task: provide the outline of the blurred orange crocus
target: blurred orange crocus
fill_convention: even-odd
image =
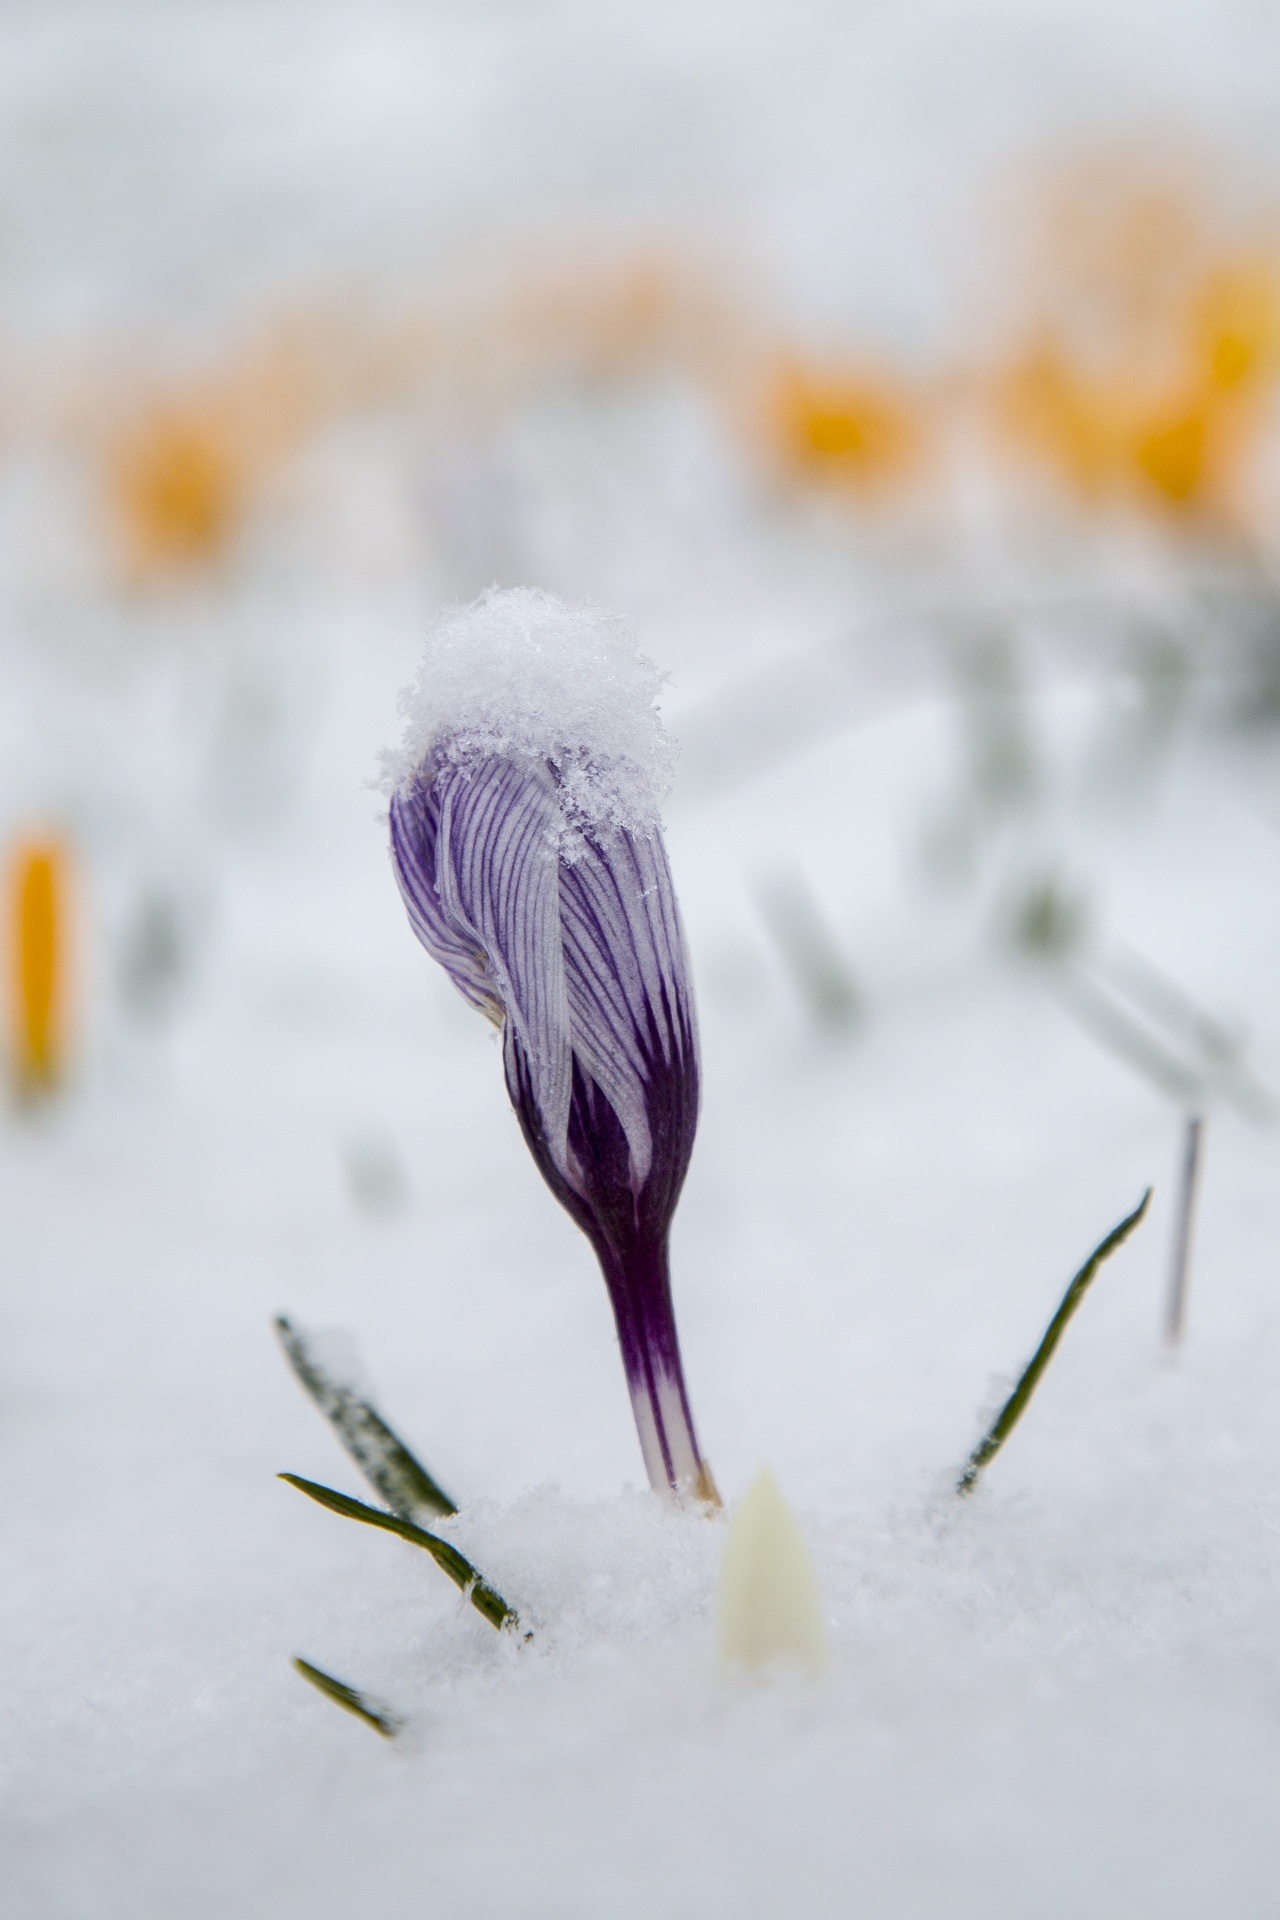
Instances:
[[[1236,393],[1274,381],[1280,370],[1280,261],[1259,252],[1215,263],[1196,291],[1191,318],[1195,348],[1208,382],[1217,393]]]
[[[915,463],[923,438],[918,405],[900,382],[878,372],[821,370],[792,361],[784,364],[775,375],[769,399],[774,442],[786,463],[805,477],[845,483],[869,490],[901,478]]]
[[[110,468],[112,501],[134,566],[144,574],[181,568],[215,559],[231,540],[245,506],[250,467],[228,412],[208,402],[160,405],[146,415],[113,447]]]
[[[66,1062],[65,1006],[66,984],[66,863],[62,847],[52,839],[19,843],[11,858],[11,933],[10,940],[11,1054],[13,1081],[19,1097],[30,1098],[52,1091],[62,1078]]]
[[[281,325],[240,361],[206,377],[135,395],[131,411],[118,419],[104,447],[104,479],[112,521],[129,573],[136,580],[190,573],[220,562],[239,535],[268,475],[322,417],[353,398],[353,372],[336,328],[326,330],[318,320]]]
[[[1264,424],[1266,404],[1280,374],[1280,256],[1266,246],[1226,241],[1191,193],[1130,155],[1085,165],[1059,186],[1044,222],[1030,336],[997,377],[1001,411],[1012,433],[1090,501],[1126,496],[1180,515],[1227,524],[1239,518],[1249,450]]]

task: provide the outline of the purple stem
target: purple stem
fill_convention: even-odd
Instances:
[[[667,1248],[663,1246],[637,1248],[627,1264],[601,1254],[601,1263],[614,1311],[622,1358],[643,1456],[651,1485],[659,1491],[666,1488],[718,1506],[720,1502],[714,1480],[698,1446],[685,1385],[671,1294]]]

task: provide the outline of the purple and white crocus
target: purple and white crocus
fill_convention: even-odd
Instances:
[[[507,1088],[526,1141],[548,1186],[593,1244],[608,1288],[650,1483],[716,1502],[714,1482],[698,1447],[684,1382],[670,1287],[667,1237],[694,1143],[699,1085],[696,1027],[682,930],[658,816],[671,761],[654,702],[661,679],[614,617],[528,590],[492,591],[436,627],[419,680],[401,700],[408,719],[404,749],[391,761],[390,849],[413,931],[467,1000],[501,1027]]]

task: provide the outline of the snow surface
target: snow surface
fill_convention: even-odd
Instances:
[[[1171,1361],[1159,1342],[1184,1113],[1073,1020],[1047,963],[1010,951],[1011,908],[1049,874],[1083,903],[1092,954],[1140,953],[1244,1040],[1251,1070],[1280,1088],[1280,791],[1274,730],[1227,728],[1215,687],[1199,686],[1174,740],[1121,791],[1093,776],[1142,703],[1089,616],[1020,702],[1034,779],[1019,809],[983,810],[950,639],[1024,591],[1081,585],[1112,599],[1130,562],[1175,590],[1197,558],[1124,530],[1019,543],[1016,502],[999,499],[980,554],[960,533],[871,522],[761,485],[704,396],[663,368],[623,384],[551,382],[456,437],[386,408],[330,427],[265,498],[233,561],[204,581],[129,599],[111,577],[76,422],[103,337],[147,334],[177,359],[331,275],[397,293],[551,235],[665,235],[735,261],[802,330],[926,350],[974,310],[983,202],[1033,148],[1154,124],[1276,167],[1276,15],[1251,3],[979,5],[672,7],[65,3],[6,13],[0,73],[7,442],[0,470],[0,826],[58,823],[77,857],[77,1068],[61,1103],[0,1119],[0,1504],[3,1508],[0,1912],[17,1920],[297,1920],[466,1911],[485,1920],[763,1920],[1271,1916],[1280,1749],[1280,1201],[1276,1132],[1211,1105],[1185,1348]],[[368,783],[437,609],[501,579],[623,609],[643,651],[673,671],[665,722],[684,746],[666,830],[699,996],[705,1106],[673,1245],[677,1310],[698,1431],[730,1502],[767,1461],[799,1517],[822,1590],[830,1663],[821,1676],[748,1678],[717,1663],[714,1620],[725,1529],[648,1494],[599,1273],[523,1150],[492,1041],[408,933]],[[494,1634],[421,1552],[317,1509],[273,1476],[282,1469],[366,1493],[281,1359],[269,1322],[276,1311],[354,1334],[380,1406],[462,1505],[445,1530],[535,1627],[527,1647]],[[953,1478],[1083,1257],[1154,1181],[1151,1216],[1098,1278],[1019,1431],[966,1503]],[[837,1032],[813,1017],[756,904],[764,875],[804,885],[859,988],[861,1023]],[[295,1653],[393,1703],[410,1725],[390,1746],[301,1683]],[[861,633],[851,681],[814,649]]]
[[[491,589],[470,606],[443,615],[428,637],[426,656],[414,684],[399,697],[406,724],[402,745],[384,760],[390,785],[398,785],[430,757],[434,763],[461,766],[485,757],[516,758],[555,768],[567,828],[617,828],[643,834],[654,829],[673,774],[674,745],[665,734],[657,706],[664,676],[639,651],[622,618],[597,607],[569,607],[552,595],[528,588]]]

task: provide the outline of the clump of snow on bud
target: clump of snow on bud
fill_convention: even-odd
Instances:
[[[820,1592],[814,1567],[795,1517],[771,1473],[763,1468],[734,1512],[724,1554],[719,1599],[719,1644],[722,1660],[756,1670],[780,1661],[796,1661],[815,1670],[826,1663],[826,1640]]]
[[[594,605],[570,606],[542,590],[492,588],[469,606],[449,610],[432,630],[418,678],[400,697],[406,725],[401,747],[385,760],[388,785],[393,789],[429,759],[436,768],[498,756],[553,768],[567,832],[616,828],[644,834],[654,829],[672,778],[675,747],[663,730],[656,703],[665,676],[642,654],[623,619]]]

